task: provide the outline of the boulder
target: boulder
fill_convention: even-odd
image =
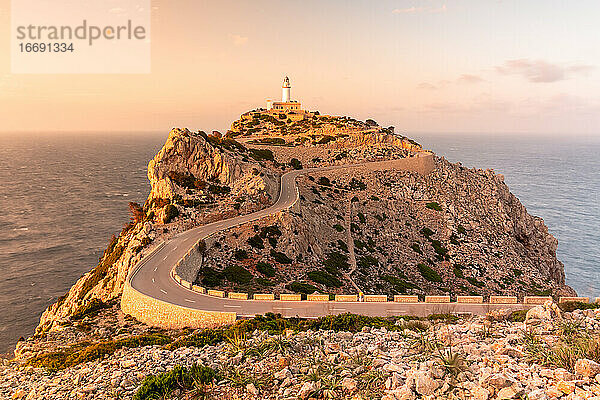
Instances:
[[[593,377],[600,373],[600,364],[588,359],[578,359],[575,364],[575,373],[580,376],[588,378]]]

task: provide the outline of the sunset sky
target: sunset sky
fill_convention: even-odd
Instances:
[[[186,0],[152,1],[152,61],[150,74],[107,74],[23,75],[10,73],[10,2],[0,0],[0,131],[166,131],[175,126],[207,130],[224,130],[244,111],[264,105],[266,98],[280,98],[282,77],[289,75],[292,85],[292,98],[300,100],[306,108],[328,114],[349,115],[362,119],[373,118],[384,125],[393,125],[401,132],[545,133],[600,134],[600,2],[596,0],[559,1],[545,0],[368,0],[192,1]],[[107,7],[119,1],[107,0]]]

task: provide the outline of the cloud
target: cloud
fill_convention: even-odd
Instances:
[[[573,75],[580,74],[586,74],[593,70],[594,66],[583,65],[563,66],[542,60],[517,59],[507,61],[501,66],[496,66],[496,71],[501,74],[508,75],[519,75],[531,82],[538,83],[549,83],[564,80]]]
[[[437,90],[438,88],[438,87],[430,83],[426,82],[423,82],[417,85],[418,90],[419,89],[430,90]]]
[[[470,74],[462,74],[457,80],[458,83],[470,84],[474,84],[479,83],[484,81],[484,79],[479,76]]]
[[[424,6],[416,7],[414,6],[406,8],[397,8],[392,10],[392,14],[405,14],[428,13],[444,13],[447,9],[444,3],[441,7]]]
[[[235,34],[229,34],[229,37],[232,42],[235,46],[240,46],[246,44],[248,41],[248,37],[243,36]]]

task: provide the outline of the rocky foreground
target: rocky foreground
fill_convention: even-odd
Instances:
[[[330,318],[304,326],[302,321],[283,320],[274,316],[241,322],[227,329],[185,332],[166,345],[121,348],[101,359],[64,368],[37,368],[24,358],[5,363],[0,369],[0,397],[10,399],[138,399],[150,398],[181,399],[397,399],[600,399],[600,309],[575,310],[566,313],[550,302],[523,313],[509,314],[501,312],[484,317],[462,318],[446,315],[433,316],[424,320],[401,318],[395,320],[371,319],[348,315]]]

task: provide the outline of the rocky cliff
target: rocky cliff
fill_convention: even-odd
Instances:
[[[394,169],[353,168],[303,175],[298,181],[301,201],[291,210],[223,233],[210,240],[205,264],[198,267],[196,281],[203,286],[252,292],[258,291],[342,293],[346,292],[434,294],[573,294],[573,290],[565,285],[563,265],[556,259],[556,239],[552,237],[541,219],[530,215],[495,172],[465,168],[438,158],[434,171],[427,175]],[[346,129],[338,128],[330,137],[315,137],[312,133],[288,137],[281,143],[259,143],[251,136],[240,140],[181,129],[171,131],[164,146],[149,164],[148,169],[151,191],[144,206],[132,205],[132,221],[109,245],[97,266],[77,281],[68,293],[42,315],[38,333],[60,328],[73,316],[120,296],[125,278],[133,266],[160,241],[193,226],[254,211],[268,206],[277,196],[280,174],[289,169],[404,159],[422,151],[418,144],[387,129],[348,134]],[[373,126],[351,120],[350,128]]]

